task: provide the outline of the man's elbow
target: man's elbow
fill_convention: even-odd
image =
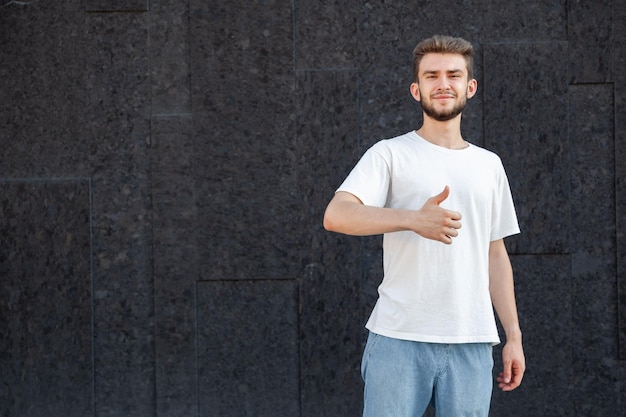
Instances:
[[[355,207],[362,205],[361,201],[358,198],[351,194],[346,192],[338,192],[329,203],[324,213],[323,224],[325,230],[338,233],[347,234],[351,234],[354,224]]]
[[[348,230],[348,223],[345,222],[348,220],[345,203],[344,202],[333,199],[328,205],[325,211],[323,221],[323,226],[326,231],[345,234],[349,234]]]
[[[337,232],[337,226],[336,221],[333,215],[331,207],[329,206],[326,210],[324,214],[323,221],[323,226],[326,231],[335,232]]]

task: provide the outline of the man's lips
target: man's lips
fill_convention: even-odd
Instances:
[[[435,95],[434,94],[433,99],[440,100],[450,99],[454,99],[455,97],[454,95],[446,94],[445,95],[439,94],[440,95]]]

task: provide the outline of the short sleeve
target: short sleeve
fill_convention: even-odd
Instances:
[[[520,233],[519,226],[510,187],[507,176],[500,160],[498,166],[497,190],[493,200],[492,214],[493,212],[490,240],[494,241],[516,234]]]
[[[351,193],[357,197],[366,205],[380,207],[384,207],[387,201],[390,184],[390,155],[386,147],[380,141],[367,151],[355,166],[341,185],[337,190]]]

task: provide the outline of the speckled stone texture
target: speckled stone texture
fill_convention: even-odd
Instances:
[[[300,271],[298,246],[297,215],[298,196],[293,109],[294,94],[292,12],[291,1],[282,0],[274,2],[257,2],[242,9],[238,3],[212,2],[192,2],[191,7],[191,49],[195,150],[194,167],[197,187],[198,229],[198,244],[201,279],[295,278]],[[257,22],[252,29],[247,23],[253,20]]]
[[[0,180],[0,233],[1,239],[0,260],[0,353],[0,412],[6,416],[83,416],[92,414],[93,391],[92,338],[92,302],[90,252],[90,182],[86,179],[51,179],[47,180]]]
[[[622,116],[626,111],[626,74],[622,71],[615,71],[615,78],[615,155],[615,190],[616,198],[615,202],[617,235],[616,244],[617,249],[616,254],[618,285],[618,300],[619,348],[621,362],[626,360],[626,165],[622,161],[626,161],[626,119]],[[623,68],[626,63],[626,8],[618,7],[614,11],[615,64],[616,68]],[[626,381],[626,367],[620,366],[619,381]],[[619,404],[626,404],[626,390],[620,389]]]
[[[293,383],[298,379],[298,347],[297,326],[298,322],[297,283],[292,280],[251,280],[201,281],[197,287],[197,312],[198,328],[197,369],[199,404],[198,416],[217,416],[224,415],[269,417],[279,415],[296,415],[299,411],[298,384]]]
[[[65,401],[77,392],[89,392],[88,412],[104,416],[154,414],[154,296],[152,266],[151,201],[148,149],[150,139],[147,13],[86,13],[82,1],[64,3],[26,2],[4,2],[0,12],[0,123],[1,127],[0,176],[3,180],[29,179],[88,178],[90,183],[89,221],[82,232],[88,235],[90,248],[82,261],[89,265],[87,278],[79,272],[66,276],[69,286],[90,279],[90,299],[81,299],[83,309],[92,312],[88,328],[70,337],[62,334],[57,342],[61,353],[71,348],[74,338],[88,338],[90,345],[89,378],[85,381],[52,378],[57,365],[43,365],[38,370],[45,379],[46,395]],[[47,241],[37,234],[30,234],[31,245],[46,245]],[[44,303],[32,317],[46,317]],[[2,384],[14,384],[9,375],[2,373]],[[61,188],[54,197],[62,200],[69,193]],[[33,410],[31,416],[52,415],[44,410]],[[16,195],[14,204],[21,204],[25,197]],[[18,229],[28,234],[30,222]],[[15,264],[11,273],[19,273],[21,264]],[[69,215],[65,221],[70,224],[75,220]],[[64,303],[63,297],[53,297],[57,302]],[[25,281],[36,279],[36,275],[29,275]],[[55,269],[45,269],[46,273],[53,274]]]
[[[484,79],[485,146],[494,151],[500,156],[506,169],[523,233],[509,244],[509,249],[514,252],[531,253],[567,253],[569,249],[570,229],[569,185],[570,166],[568,151],[568,84],[563,74],[567,73],[567,45],[564,41],[553,43],[493,44],[485,45],[483,58],[485,70]],[[550,111],[541,111],[547,107]]]
[[[525,355],[529,366],[524,378],[524,388],[508,393],[501,392],[495,387],[491,415],[498,416],[513,414],[523,416],[564,416],[575,415],[574,393],[571,384],[555,384],[554,381],[573,381],[576,376],[571,366],[558,367],[554,365],[560,363],[573,363],[573,353],[571,347],[575,342],[572,333],[573,320],[572,313],[574,308],[570,285],[570,257],[566,255],[513,255],[511,261],[517,277],[517,292],[519,315],[524,328],[524,341]],[[502,345],[494,347],[494,361],[495,373],[499,373],[502,368],[501,351]]]
[[[192,173],[193,147],[191,129],[191,116],[174,115],[154,117],[152,123],[152,141],[151,164],[153,195],[153,234],[155,325],[155,360],[159,365],[156,369],[157,414],[172,415],[197,415],[196,364],[195,342],[196,338],[195,285],[198,275],[198,252],[196,248],[195,229],[197,212],[195,202],[195,189]]]
[[[353,86],[357,78],[356,71],[348,69],[340,71],[302,71],[297,74],[298,107],[297,124],[298,175],[301,192],[298,221],[305,239],[303,257],[307,262],[300,284],[300,336],[302,417],[324,415],[329,409],[340,415],[359,415],[361,382],[358,371],[364,335],[361,308],[361,287],[358,258],[353,255],[359,250],[359,241],[348,237],[322,232],[323,211],[328,199],[358,157],[356,140],[358,105]]]
[[[83,0],[86,11],[91,12],[141,12],[148,11],[150,0]]]
[[[570,87],[570,135],[572,170],[571,197],[577,203],[572,205],[572,223],[579,226],[573,231],[571,240],[572,248],[572,300],[575,307],[572,312],[573,326],[574,405],[583,415],[609,415],[614,413],[615,399],[619,393],[619,355],[617,342],[617,298],[615,282],[616,272],[615,219],[615,140],[613,132],[614,116],[613,85],[581,85]],[[590,403],[581,397],[587,392],[594,392],[594,401]],[[605,222],[589,222],[588,219],[612,219]]]
[[[148,151],[150,137],[148,55],[148,22],[146,13],[95,13],[86,15],[86,46],[91,53],[84,66],[88,82],[87,91],[89,106],[82,111],[90,144],[91,176],[93,180],[93,205],[94,327],[95,405],[97,414],[113,416],[123,414],[153,414],[155,409],[154,386],[155,382],[154,357],[154,292],[150,162]]]
[[[610,83],[613,79],[614,63],[614,48],[619,46],[619,42],[611,42],[619,33],[619,26],[614,26],[614,0],[603,0],[594,2],[576,1],[568,2],[568,35],[569,57],[568,62],[569,82],[574,83]]]
[[[615,76],[615,112],[616,116],[615,123],[615,184],[616,205],[617,249],[618,293],[619,299],[619,326],[620,358],[626,361],[626,165],[622,161],[626,161],[626,118],[619,116],[626,113],[626,74],[622,71],[616,71]],[[615,38],[617,39],[615,49],[615,67],[622,68],[626,63],[626,8],[620,8],[614,16],[615,22]],[[622,396],[626,401],[626,393],[622,392]],[[622,375],[621,380],[626,379],[626,375]]]
[[[499,153],[508,173],[523,234],[506,239],[516,276],[517,296],[528,364],[524,385],[513,393],[494,392],[491,416],[617,416],[626,407],[626,252],[625,125],[626,3],[613,0],[593,1],[538,0],[530,2],[455,0],[405,2],[266,0],[251,1],[147,0],[74,0],[59,2],[0,0],[0,416],[79,416],[206,416],[355,417],[361,415],[362,387],[359,368],[366,332],[363,326],[375,301],[382,274],[381,237],[354,238],[323,231],[324,206],[360,156],[376,141],[420,127],[421,109],[408,92],[412,76],[411,51],[418,41],[436,32],[463,36],[475,44],[478,91],[463,115],[462,130],[466,140]],[[501,346],[494,347],[495,374],[501,369]]]

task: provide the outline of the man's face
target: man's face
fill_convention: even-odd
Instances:
[[[446,121],[457,117],[463,110],[467,103],[467,99],[473,97],[476,91],[476,80],[468,80],[468,73],[465,59],[461,55],[451,54],[429,53],[424,56],[420,62],[417,82],[411,85],[411,91],[415,99],[421,102],[424,113],[429,117],[438,121]]]

